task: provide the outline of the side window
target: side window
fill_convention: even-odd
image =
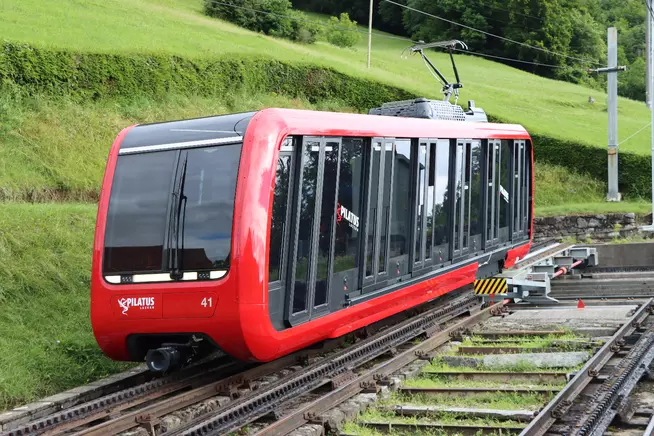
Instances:
[[[482,235],[482,230],[482,165],[484,161],[481,141],[477,140],[473,140],[471,144],[470,177],[470,233],[471,237],[475,235]],[[477,247],[473,247],[475,250],[481,246],[481,240],[479,239]]]
[[[291,172],[291,166],[292,156],[287,153],[282,153],[279,158],[276,173],[272,214],[270,237],[269,270],[269,281],[273,282],[281,279],[283,242],[288,223],[287,214],[289,199],[289,191]]]
[[[417,172],[418,170],[416,187],[417,197],[417,206],[416,215],[417,217],[414,249],[415,251],[415,262],[421,262],[421,250],[424,215],[425,215],[425,191],[427,164],[427,143],[421,142],[418,149]]]
[[[393,197],[391,227],[390,258],[395,258],[407,254],[410,246],[409,242],[411,215],[411,211],[410,207],[411,201],[411,144],[410,140],[397,140],[394,153],[393,184],[392,192]]]
[[[448,223],[450,204],[452,194],[449,189],[450,159],[450,141],[441,139],[437,143],[437,148],[438,152],[435,167],[435,177],[434,184],[435,194],[433,218],[433,232],[434,236],[433,240],[434,247],[447,245],[449,241],[448,232]],[[445,260],[442,247],[435,255],[439,262]]]
[[[314,307],[323,305],[327,302],[328,290],[328,275],[331,245],[332,241],[332,226],[335,213],[338,161],[340,142],[333,142],[328,140],[325,144],[325,155],[323,167],[323,174],[322,193],[321,200],[318,235],[318,250]]]
[[[500,204],[500,215],[499,219],[500,237],[504,242],[508,237],[508,233],[510,210],[511,198],[513,197],[511,181],[512,181],[511,172],[511,160],[513,141],[511,140],[501,140],[501,166],[499,178]]]
[[[309,284],[310,261],[312,248],[311,243],[314,221],[320,144],[320,140],[305,139],[302,152],[303,165],[300,197],[298,231],[294,287],[292,307],[292,313],[297,313],[307,310],[307,296]]]
[[[364,170],[363,139],[343,138],[341,153],[337,210],[337,220],[334,259],[334,273],[350,270],[359,267],[358,250],[360,238],[361,220],[363,209],[364,183]]]

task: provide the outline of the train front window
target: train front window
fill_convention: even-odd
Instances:
[[[182,271],[223,270],[229,267],[234,201],[241,144],[119,156],[113,182],[106,227],[104,258],[104,273],[121,274]]]

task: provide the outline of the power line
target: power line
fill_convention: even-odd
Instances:
[[[464,53],[468,53],[472,55],[495,59],[502,60],[527,64],[538,66],[554,68],[570,68],[567,66],[548,64],[538,62],[534,62],[521,60],[505,57],[476,52],[468,50],[454,49],[455,51]]]
[[[647,128],[651,125],[651,122],[649,123],[634,133],[619,143],[618,146],[623,144]]]
[[[358,29],[351,29],[338,26],[333,26],[329,24],[317,21],[276,13],[268,11],[259,10],[243,6],[236,5],[216,0],[212,0],[212,4],[216,4],[257,13],[265,15],[270,15],[289,19],[294,21],[310,23],[325,27],[342,31],[355,32],[367,35],[369,32]],[[415,41],[407,38],[390,35],[387,35],[373,32],[372,35],[378,37],[405,41],[415,43]]]
[[[654,12],[651,7],[648,0],[644,0],[645,5],[649,12],[651,17],[654,18]]]
[[[542,22],[544,22],[543,18],[527,14],[519,13],[521,12],[513,11],[508,9],[490,5],[486,4],[484,4],[483,0],[478,0],[480,5],[488,7],[492,9],[500,10],[522,16],[538,20]]]
[[[602,65],[592,60],[585,59],[556,52],[548,49],[535,46],[488,32],[463,24],[444,18],[419,10],[409,6],[398,3],[392,0],[382,0],[387,2],[414,12],[418,13],[458,26],[480,33],[515,44],[554,55],[576,60],[585,63],[598,65]]]
[[[266,15],[271,15],[290,19],[296,21],[310,23],[339,30],[361,33],[362,34],[368,34],[368,32],[357,29],[350,29],[337,26],[333,26],[322,22],[270,12],[232,4],[217,0],[213,0],[212,3],[249,11]],[[467,50],[455,49],[457,52],[466,53],[477,56],[519,63],[552,68],[568,68],[565,66],[520,60],[512,58],[486,54]],[[414,43],[417,42],[407,38],[390,35],[375,33],[372,34],[375,36]]]

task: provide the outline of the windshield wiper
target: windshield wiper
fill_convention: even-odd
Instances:
[[[181,280],[183,276],[184,227],[187,198],[184,194],[184,190],[188,160],[188,153],[186,153],[182,162],[180,176],[175,180],[175,184],[172,195],[171,211],[169,233],[169,267],[171,271],[170,275],[173,280]],[[177,169],[179,170],[179,163]]]

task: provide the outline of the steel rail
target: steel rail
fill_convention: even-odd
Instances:
[[[616,347],[623,338],[635,331],[640,324],[650,313],[650,308],[654,302],[654,299],[648,299],[634,314],[591,359],[589,359],[579,372],[566,386],[538,415],[523,431],[519,436],[541,436],[546,433],[553,424],[566,413],[569,408],[573,405],[573,401],[592,380],[598,375],[600,370],[617,351]]]
[[[400,353],[386,361],[357,376],[353,374],[351,378],[331,392],[284,417],[260,431],[256,436],[271,436],[288,433],[309,422],[317,419],[320,415],[333,408],[357,394],[362,392],[374,385],[377,380],[385,380],[392,374],[414,361],[420,359],[424,359],[429,352],[448,342],[457,331],[484,321],[493,315],[501,312],[504,304],[500,303],[473,314],[467,318],[443,330],[439,331],[424,341]]]
[[[650,436],[654,434],[654,415],[653,415],[649,422],[649,423],[643,434],[643,436]]]
[[[479,300],[473,295],[469,295],[417,316],[379,333],[332,356],[317,362],[302,370],[264,388],[254,392],[188,424],[175,431],[166,433],[167,436],[194,436],[225,433],[237,429],[258,418],[274,411],[276,407],[291,399],[329,383],[331,378],[338,376],[391,350],[430,330],[439,324],[470,311],[479,306]]]
[[[175,373],[115,392],[108,394],[87,402],[71,407],[26,423],[21,424],[0,433],[0,436],[18,436],[33,435],[63,431],[63,430],[77,427],[85,423],[105,416],[110,412],[122,410],[191,386],[191,387],[217,376],[220,372],[227,371],[234,366],[236,362],[224,357],[225,363],[211,368],[211,364],[217,365],[223,358],[215,362],[208,361],[190,368],[186,371]]]
[[[603,384],[593,401],[588,408],[582,420],[575,425],[576,434],[582,436],[600,436],[604,434],[617,414],[629,406],[629,396],[649,367],[654,358],[654,327],[650,322],[647,331],[643,334],[607,380]]]

